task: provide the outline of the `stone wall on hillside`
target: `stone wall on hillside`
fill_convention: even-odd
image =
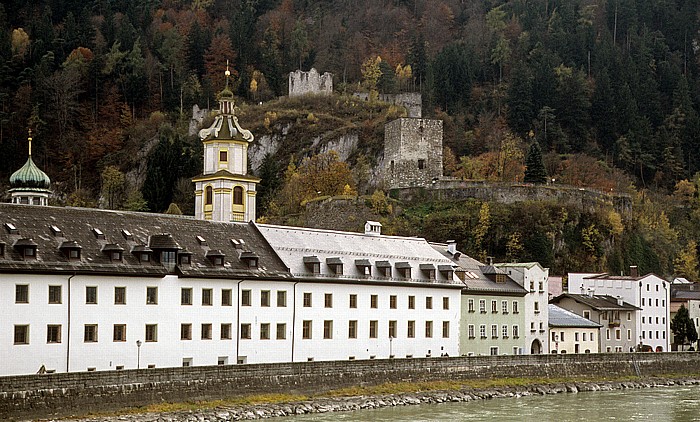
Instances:
[[[288,95],[291,97],[306,95],[331,95],[333,91],[333,75],[327,71],[321,75],[314,67],[311,70],[307,72],[299,70],[289,73],[289,84]]]
[[[521,378],[603,377],[640,375],[646,377],[668,374],[700,374],[700,354],[687,352],[673,353],[640,353],[491,356],[440,358],[424,358],[241,365],[148,369],[0,377],[0,419],[25,419],[112,410],[167,401],[191,401],[258,394],[287,393],[309,394],[358,385],[373,385],[391,382],[404,382],[514,377]]]

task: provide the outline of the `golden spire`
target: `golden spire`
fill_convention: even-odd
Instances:
[[[32,131],[30,127],[28,130],[28,155],[31,156],[32,152]]]
[[[227,58],[226,63],[226,69],[225,73],[226,79],[226,87],[228,87],[229,78],[231,73],[229,69],[229,61]]]

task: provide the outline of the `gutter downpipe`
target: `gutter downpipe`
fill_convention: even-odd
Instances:
[[[240,288],[240,284],[245,280],[239,280],[237,283],[237,310],[236,341],[236,363],[237,365],[239,360],[240,334],[240,311],[241,305]]]
[[[294,362],[295,336],[296,328],[296,310],[297,306],[296,299],[296,287],[299,281],[295,281],[293,287],[293,309],[292,322],[291,357],[291,362]]]
[[[76,276],[75,272],[74,274],[68,277],[67,284],[67,325],[66,358],[66,373],[68,373],[70,368],[70,343],[71,339],[70,335],[71,331],[71,280]]]

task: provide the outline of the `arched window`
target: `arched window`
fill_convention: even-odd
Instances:
[[[236,205],[243,205],[243,188],[239,186],[236,186],[233,191],[233,204]]]
[[[205,205],[212,205],[213,201],[213,190],[211,186],[207,186],[205,189]]]

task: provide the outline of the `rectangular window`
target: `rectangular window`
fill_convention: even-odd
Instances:
[[[411,296],[413,295],[409,296],[408,297],[408,309],[415,309],[415,296]]]
[[[240,325],[240,338],[243,339],[251,339],[251,324],[247,323],[243,323],[241,324]]]
[[[60,304],[62,301],[62,286],[49,286],[49,290],[48,303],[51,304]]]
[[[227,150],[220,150],[219,153],[219,161],[222,162],[226,162],[228,161],[228,157]]]
[[[582,341],[585,341],[583,342],[587,341],[587,334],[588,333],[584,332],[582,334]]]
[[[86,343],[93,342],[97,342],[98,340],[97,336],[98,332],[98,326],[95,324],[86,324],[84,327],[84,342]]]
[[[286,339],[286,324],[284,323],[278,323],[276,326],[276,339],[278,340],[282,340]]]
[[[332,339],[333,337],[333,321],[331,320],[325,320],[324,323],[324,331],[323,338],[326,339]]]
[[[203,288],[202,291],[202,306],[212,306],[213,304],[213,289],[209,288]]]
[[[493,346],[491,347],[490,348],[490,355],[494,356],[498,355],[499,349],[497,346]]]
[[[312,307],[312,294],[309,292],[305,292],[303,295],[303,307]]]
[[[269,340],[270,338],[270,324],[268,323],[261,323],[260,326],[260,339],[263,340]]]
[[[442,301],[443,305],[443,310],[449,310],[449,297],[443,297]]]
[[[631,312],[627,312],[627,321],[631,321]]]
[[[449,338],[450,336],[450,325],[449,321],[443,321],[442,324],[442,337],[445,338]]]
[[[14,325],[14,344],[18,345],[25,344],[29,344],[29,325]]]
[[[86,286],[86,304],[97,304],[97,287],[95,286]]]
[[[498,327],[496,324],[492,324],[491,327],[491,337],[494,338],[498,338]]]
[[[157,324],[147,324],[145,327],[145,341],[148,342],[157,342]]]
[[[147,287],[146,298],[146,303],[149,304],[157,304],[158,302],[158,288],[156,287]]]
[[[498,312],[497,307],[497,302],[496,300],[492,300],[491,303],[491,311],[492,313],[496,313]]]
[[[376,295],[371,295],[370,300],[370,307],[374,309],[378,308],[378,295],[374,294]]]
[[[480,338],[485,339],[486,337],[486,326],[485,324],[481,324],[480,327]]]
[[[115,287],[114,290],[114,304],[126,304],[126,287]]]
[[[486,301],[482,299],[483,300],[479,300],[479,309],[480,313],[486,313]]]
[[[286,307],[287,305],[287,291],[282,290],[284,291],[277,291],[277,307]]]
[[[350,294],[349,297],[349,308],[357,308],[357,294]]]
[[[560,332],[560,341],[564,342],[565,340],[565,334],[564,332]]]
[[[575,333],[575,341],[578,342],[579,340],[579,332],[575,332],[574,335]]]
[[[251,290],[247,289],[241,291],[241,306],[251,306],[252,304],[252,299]]]
[[[501,312],[504,314],[508,314],[508,301],[505,301],[505,300],[501,302]]]
[[[408,321],[407,324],[407,338],[415,338],[415,321]]]
[[[389,299],[390,309],[397,309],[397,296],[395,295],[390,295],[390,301]]]
[[[621,340],[621,331],[620,329],[616,329],[615,332],[615,336],[616,340]]]
[[[627,331],[627,340],[631,340],[631,331],[629,328]]]
[[[512,311],[514,314],[518,314],[519,312],[518,307],[518,303],[517,301],[513,301],[512,306]]]
[[[534,311],[535,313],[539,313],[540,311],[539,306],[539,302],[535,301],[534,304]]]
[[[356,339],[357,337],[357,321],[355,320],[350,320],[348,326],[348,338],[351,339]]]
[[[588,310],[584,310],[583,313],[583,317],[586,319],[590,320],[590,311]]]
[[[378,321],[372,319],[369,323],[369,338],[377,338],[378,336]]]
[[[192,305],[192,288],[181,288],[181,305]]]
[[[324,307],[327,308],[332,308],[333,306],[333,297],[332,293],[325,293],[324,296]]]
[[[425,298],[425,309],[432,309],[433,305],[433,301],[431,296],[429,296]]]
[[[433,322],[431,321],[426,321],[425,324],[425,337],[428,338],[432,338],[433,332]]]
[[[260,306],[263,307],[269,307],[270,305],[270,291],[268,290],[262,290],[260,293]]]
[[[512,328],[512,332],[513,338],[519,338],[519,329],[518,325],[513,325]]]
[[[232,339],[232,324],[230,323],[222,323],[220,326],[221,331],[220,332],[220,338],[223,340],[228,340]]]
[[[506,325],[502,325],[502,332],[501,334],[502,338],[508,338],[508,326]]]
[[[473,339],[475,336],[475,327],[473,324],[469,324],[468,327],[468,337],[469,339]]]
[[[312,321],[310,320],[304,320],[302,324],[302,338],[305,339],[311,339],[312,337]]]
[[[47,325],[47,343],[61,343],[61,325]]]
[[[222,289],[221,292],[222,293],[221,300],[221,306],[232,306],[232,290],[230,289]]]
[[[182,324],[181,325],[181,340],[191,340],[192,338],[192,324],[188,323],[184,323]]]
[[[29,299],[28,294],[29,286],[27,285],[21,285],[17,284],[15,288],[15,302],[18,303],[29,303]]]
[[[471,312],[475,312],[474,303],[474,299],[468,299],[468,312],[473,313]]]
[[[606,339],[609,340],[610,340],[610,329],[606,329]],[[644,334],[644,332],[641,333]]]
[[[395,338],[396,338],[397,321],[393,320],[391,322],[390,320],[388,325],[389,331],[389,335],[390,339]]]
[[[113,327],[113,341],[116,342],[122,342],[126,341],[126,325],[124,324],[114,324]]]

